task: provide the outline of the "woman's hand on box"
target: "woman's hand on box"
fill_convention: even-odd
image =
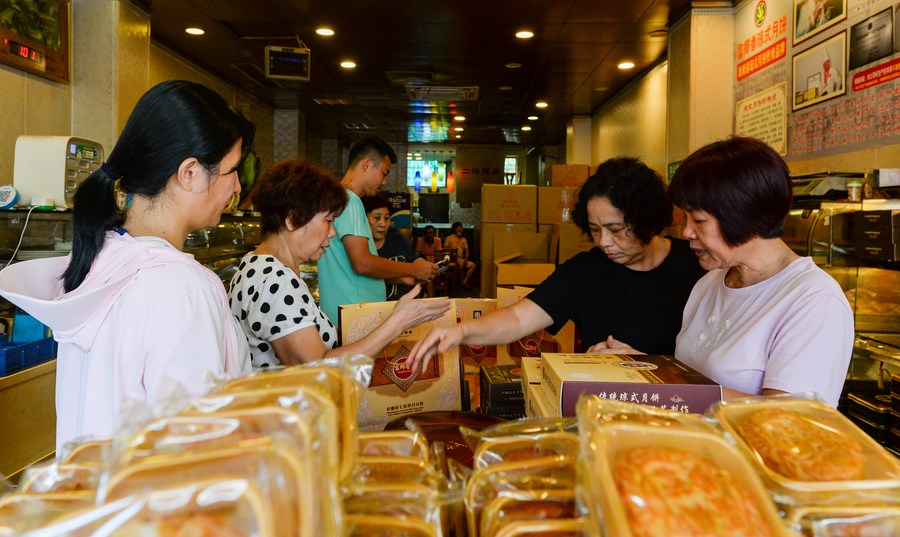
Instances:
[[[593,345],[587,349],[586,353],[597,354],[647,354],[633,348],[629,345],[616,339],[610,334],[606,340]]]

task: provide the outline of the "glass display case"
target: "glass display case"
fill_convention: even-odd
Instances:
[[[785,240],[797,254],[812,257],[816,263],[840,284],[854,312],[856,338],[849,376],[850,380],[876,380],[882,386],[888,372],[900,372],[900,264],[893,239],[898,228],[890,224],[891,211],[900,211],[900,200],[873,199],[857,202],[827,202],[805,203],[792,210],[785,224]],[[873,218],[888,216],[888,224],[879,239],[873,239],[868,227]]]

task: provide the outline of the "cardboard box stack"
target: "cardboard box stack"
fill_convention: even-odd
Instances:
[[[494,297],[495,282],[494,251],[495,238],[500,237],[499,242],[513,244],[508,235],[523,233],[534,234],[537,229],[537,187],[532,185],[505,185],[485,184],[482,188],[481,242],[480,246],[481,258],[481,290],[483,298]],[[508,249],[505,254],[511,253]]]
[[[586,164],[558,164],[545,169],[545,179],[544,183],[554,187],[580,187],[586,182],[590,175],[591,171],[590,166]]]
[[[507,419],[517,419],[525,416],[525,407],[522,380],[522,368],[518,365],[502,365],[498,366],[486,366],[481,368],[481,407],[486,414]]]

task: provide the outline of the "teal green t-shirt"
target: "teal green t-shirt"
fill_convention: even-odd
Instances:
[[[349,235],[367,238],[370,253],[377,257],[377,251],[362,201],[355,193],[347,189],[349,201],[344,210],[334,223],[336,234],[331,240],[325,253],[318,261],[318,280],[321,309],[336,326],[339,322],[338,313],[338,305],[362,303],[386,301],[386,288],[383,280],[361,275],[355,272],[342,241],[343,237]]]

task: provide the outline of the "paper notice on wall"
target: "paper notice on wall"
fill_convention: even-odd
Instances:
[[[755,137],[766,142],[782,156],[786,155],[787,151],[786,134],[787,116],[786,83],[783,82],[744,99],[736,103],[735,126],[736,135]]]

